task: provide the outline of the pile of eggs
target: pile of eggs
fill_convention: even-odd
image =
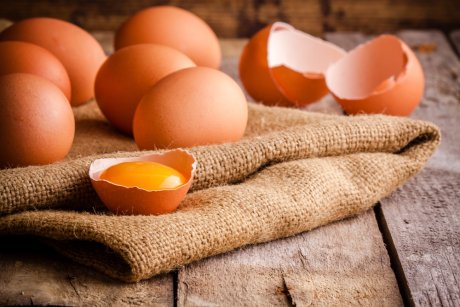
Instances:
[[[93,97],[93,85],[98,68],[106,58],[102,48],[94,38],[79,27],[64,21],[48,18],[32,18],[13,24],[0,33],[0,99],[2,110],[0,114],[0,139],[3,145],[0,155],[0,167],[50,163],[64,158],[71,148],[75,131],[75,123],[72,108],[88,101]]]
[[[247,102],[243,92],[234,80],[219,70],[221,55],[220,45],[215,34],[203,20],[188,11],[173,6],[158,6],[145,9],[128,18],[115,33],[115,53],[107,57],[98,43],[90,34],[73,24],[52,18],[31,18],[13,24],[0,33],[0,99],[2,106],[0,117],[0,139],[5,148],[0,154],[0,167],[9,167],[51,163],[63,159],[71,148],[75,131],[75,122],[71,107],[78,107],[94,98],[103,114],[112,125],[122,133],[132,136],[140,149],[174,148],[236,141],[242,137],[246,128],[248,113]]]
[[[238,141],[243,135],[248,121],[248,106],[244,93],[234,80],[219,70],[221,55],[220,45],[215,34],[203,20],[188,11],[173,6],[158,6],[142,10],[125,21],[115,34],[115,52],[107,57],[98,43],[89,33],[71,23],[51,18],[31,18],[13,24],[0,33],[0,141],[3,147],[0,153],[0,168],[51,163],[63,159],[71,148],[75,132],[75,121],[72,108],[82,105],[94,98],[103,115],[119,132],[132,137],[140,149],[178,148]],[[396,115],[409,115],[422,99],[424,83],[423,71],[413,52],[399,39],[390,35],[383,35],[348,52],[330,43],[297,30],[288,24],[277,22],[263,29],[251,38],[243,50],[239,65],[240,78],[247,92],[257,101],[269,105],[300,107],[315,102],[330,92],[347,113],[382,113]],[[174,211],[189,189],[196,167],[195,158],[183,149],[132,158],[95,160],[90,166],[89,175],[96,192],[109,209],[118,214],[160,214]]]
[[[97,104],[107,119],[120,131],[128,135],[132,134],[137,145],[141,149],[173,148],[236,141],[242,137],[246,127],[248,112],[246,99],[243,92],[233,79],[218,70],[221,59],[220,45],[215,34],[205,22],[188,11],[168,6],[147,8],[132,16],[120,27],[115,36],[115,53],[110,56],[101,67],[95,80],[95,93]]]

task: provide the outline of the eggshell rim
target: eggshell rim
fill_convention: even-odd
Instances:
[[[378,36],[371,40],[364,43],[360,44],[350,51],[348,52],[346,56],[355,52],[360,49],[365,48],[370,44],[375,43],[376,40],[386,37],[390,37],[397,40],[401,47],[401,53],[404,57],[405,63],[403,69],[386,79],[381,81],[383,82],[390,80],[392,84],[387,87],[383,90],[376,88],[371,92],[367,95],[362,97],[346,97],[342,95],[338,95],[332,88],[333,88],[330,83],[330,77],[331,72],[334,67],[340,60],[330,66],[326,72],[325,76],[327,88],[331,94],[339,99],[347,102],[358,101],[382,95],[393,89],[407,77],[407,72],[414,64],[414,60],[409,54],[411,50],[403,41],[396,36],[388,34],[384,34]]]
[[[100,182],[105,182],[111,185],[126,189],[138,190],[143,192],[154,193],[171,191],[175,191],[184,187],[185,186],[190,184],[193,179],[198,163],[194,155],[186,150],[182,149],[177,149],[173,150],[169,150],[164,152],[148,154],[146,155],[132,157],[112,158],[102,158],[94,160],[91,164],[88,172],[90,177],[91,181]],[[186,177],[188,177],[187,181],[179,186],[172,188],[157,190],[149,190],[136,186],[132,187],[128,187],[103,179],[98,178],[102,172],[111,166],[125,162],[150,161],[157,162],[151,159],[159,156],[172,155],[176,154],[183,154],[192,159],[191,169],[190,174],[182,174]]]
[[[276,22],[272,24],[267,41],[267,63],[269,70],[282,65],[309,78],[308,75],[312,75],[312,78],[319,78],[324,75],[330,66],[348,53],[345,50],[332,43],[299,30],[288,24],[283,22]],[[311,48],[316,53],[318,52],[318,48],[325,48],[322,50],[332,50],[341,56],[335,60],[331,60],[324,69],[302,69],[300,66],[304,65],[304,63],[317,63],[318,61],[317,57],[313,60],[305,55],[301,50],[310,49]],[[295,54],[290,53],[290,57],[286,58],[285,54],[280,54],[280,50],[284,51],[289,50],[286,45],[280,46],[280,42],[273,41],[273,33],[280,32],[291,33],[288,35],[295,35],[297,38],[291,38],[292,43],[289,47],[295,50]],[[310,45],[309,47],[299,48],[299,39],[302,39],[301,45]],[[302,64],[292,64],[292,60],[298,62],[302,62]]]
[[[325,73],[330,66],[342,58],[346,55],[346,51],[338,46],[332,43],[299,30],[288,24],[283,22],[275,22],[271,26],[267,40],[267,52],[266,59],[269,76],[272,82],[278,91],[285,99],[289,101],[289,105],[297,107],[302,107],[315,102],[329,93],[325,83]],[[277,68],[283,68],[295,74],[300,75],[297,77],[280,77],[276,71]],[[295,78],[303,85],[288,85],[294,80],[290,78]],[[313,90],[308,94],[298,90],[301,88],[310,88]],[[321,50],[321,56],[317,56],[318,50]]]

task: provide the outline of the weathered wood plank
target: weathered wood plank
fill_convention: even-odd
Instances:
[[[454,20],[460,20],[458,12],[459,10],[460,2],[456,1],[403,1],[381,0],[377,1],[359,0],[350,1],[348,0],[332,0],[321,2],[324,3],[324,31],[351,31],[371,33],[376,33],[393,32],[402,29],[421,29],[434,28],[444,30],[453,30],[456,26]]]
[[[458,200],[460,196],[460,173],[446,171],[427,168],[396,192],[390,197],[382,201],[382,208],[385,225],[391,236],[391,248],[395,249],[404,272],[411,301],[417,306],[460,306],[460,257],[460,230]]]
[[[341,305],[346,306],[360,305],[371,306],[398,306],[402,303],[393,273],[390,268],[387,255],[372,210],[360,216],[336,223],[286,239],[244,248],[236,251],[204,260],[188,266],[179,271],[178,284],[178,306],[274,306],[287,305],[306,306],[310,305],[335,306]]]
[[[362,216],[326,226],[316,230],[286,239],[244,248],[234,252],[204,260],[188,266],[179,271],[178,282],[178,306],[212,306],[216,305],[231,306],[257,305],[264,306],[293,305],[301,306],[310,304],[315,305],[320,301],[322,305],[366,305],[397,306],[402,304],[397,284],[373,212],[369,211]],[[313,111],[340,113],[340,108],[329,95],[321,101],[306,108]],[[222,69],[233,77],[237,79],[238,48],[234,48],[235,53],[223,63]],[[342,43],[348,42],[347,37]]]
[[[173,278],[171,274],[159,276],[143,282],[129,284],[114,280],[91,269],[82,266],[60,256],[48,247],[32,238],[28,239],[23,238],[19,241],[12,237],[1,237],[0,242],[0,305],[4,306],[35,305],[45,306],[49,305],[60,306],[172,306],[174,302],[173,287]]]
[[[95,1],[79,0],[66,1],[52,0],[18,0],[14,1],[0,1],[0,17],[16,20],[38,16],[46,16],[64,19],[80,25],[87,30],[115,30],[128,16],[145,7],[157,4],[167,4],[179,6],[191,11],[206,20],[217,33],[219,37],[249,37],[264,26],[274,21],[283,20],[302,30],[318,35],[322,34],[327,31],[366,31],[376,33],[392,31],[403,28],[439,28],[443,30],[451,30],[460,26],[458,15],[460,4],[459,0],[415,1],[376,0],[372,1],[362,0],[349,1],[345,0],[310,0],[270,1],[206,0],[191,1],[187,0],[137,0],[123,1],[99,0]]]
[[[322,19],[320,1],[316,0],[309,0],[306,5],[304,0],[278,1],[255,1],[219,0],[215,1],[205,0],[192,1],[176,0],[161,1],[157,0],[136,0],[117,2],[109,0],[87,1],[80,0],[66,1],[60,1],[58,6],[55,0],[19,0],[12,2],[0,1],[0,18],[7,18],[15,21],[30,17],[41,16],[46,16],[64,19],[77,24],[90,31],[99,30],[115,30],[131,15],[141,9],[154,5],[173,5],[189,10],[202,18],[213,28],[219,37],[248,37],[266,25],[277,20],[284,20],[289,21],[313,33],[318,34],[322,33]]]
[[[416,52],[424,68],[427,88],[422,103],[412,116],[416,118],[432,121],[440,126],[443,139],[440,147],[428,164],[427,168],[389,197],[381,201],[382,207],[384,226],[391,237],[391,246],[399,259],[413,304],[420,306],[432,305],[439,306],[460,306],[460,209],[459,205],[460,193],[460,68],[460,62],[450,47],[444,35],[437,31],[427,32],[404,31],[399,34]]]

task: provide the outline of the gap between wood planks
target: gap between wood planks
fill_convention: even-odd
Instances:
[[[414,304],[410,297],[410,290],[400,261],[398,256],[397,249],[392,239],[392,237],[385,220],[382,210],[380,202],[374,207],[374,212],[380,232],[381,232],[384,243],[390,259],[390,263],[391,267],[395,274],[398,285],[399,290],[405,306],[414,306]]]
[[[390,196],[381,201],[380,219],[385,229],[384,236],[389,243],[390,257],[404,275],[400,277],[402,292],[410,305],[427,305],[460,306],[460,262],[458,258],[460,251],[460,218],[458,206],[460,179],[460,128],[458,124],[460,120],[460,63],[459,59],[460,31],[455,31],[448,38],[438,31],[427,31],[422,33],[413,31],[403,31],[398,34],[414,48],[424,67],[427,84],[427,91],[421,104],[412,117],[431,121],[440,126],[442,133],[442,141],[439,149],[422,172]],[[425,46],[432,46],[431,50],[426,50]]]
[[[459,210],[454,208],[459,197],[455,192],[460,184],[459,164],[460,160],[460,130],[458,125],[460,112],[460,89],[459,84],[460,66],[458,58],[452,50],[444,35],[438,31],[402,31],[397,33],[417,54],[424,68],[426,81],[426,90],[424,98],[411,117],[432,121],[440,126],[443,136],[443,140],[438,151],[429,162],[425,170],[412,179],[389,197],[382,200],[381,213],[376,212],[380,219],[381,225],[388,230],[383,232],[386,242],[393,242],[394,252],[387,246],[398,276],[397,264],[400,263],[399,285],[406,304],[413,305],[423,305],[428,304],[452,306],[460,305],[460,290],[458,282],[460,278],[460,264],[455,255],[460,254],[460,223]],[[460,46],[460,31],[456,31],[450,35],[456,46]],[[359,42],[364,35],[358,34],[350,34],[350,49],[353,41]],[[333,32],[327,38],[333,38],[341,35]]]

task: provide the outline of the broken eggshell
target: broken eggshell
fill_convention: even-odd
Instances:
[[[269,25],[255,34],[245,46],[242,52],[239,62],[239,75],[244,87],[250,96],[256,101],[261,102],[267,105],[275,105],[288,106],[290,103],[277,88],[272,79],[269,70],[267,60],[267,41],[270,33],[271,25]]]
[[[414,53],[406,44],[393,35],[382,35],[372,40],[358,46],[341,59],[330,66],[326,74],[326,83],[331,93],[347,114],[370,113],[378,113],[391,115],[406,116],[410,114],[420,102],[424,91],[424,76],[422,68]]]
[[[285,23],[277,22],[256,33],[244,48],[240,61],[239,69],[242,82],[248,93],[256,100],[268,105],[278,105],[302,107],[318,100],[328,93],[324,77],[324,73],[330,65],[345,55],[345,51],[330,43],[300,31]]]
[[[333,44],[298,30],[286,23],[277,22],[272,25],[269,38],[268,36],[267,58],[270,75],[273,81],[283,95],[293,104],[298,107],[304,106],[320,99],[328,93],[324,75],[330,65],[343,57],[346,53],[344,50]]]
[[[99,197],[108,209],[116,214],[123,215],[157,215],[171,212],[175,210],[184,198],[190,188],[197,164],[195,158],[185,150],[178,149],[172,151],[128,158],[111,158],[97,159],[90,164],[89,174],[92,184]],[[110,182],[99,178],[103,171],[112,166],[124,162],[136,162],[138,161],[147,161],[156,162],[174,168],[186,177],[186,183],[174,189],[162,190],[147,190],[136,187],[127,187]]]

